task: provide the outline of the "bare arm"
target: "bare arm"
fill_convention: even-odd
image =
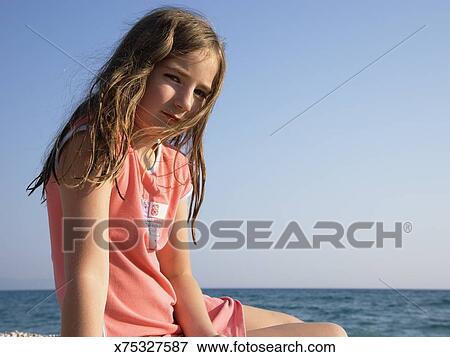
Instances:
[[[181,327],[185,336],[213,336],[217,334],[210,319],[206,308],[201,290],[196,280],[192,275],[189,252],[187,248],[188,234],[188,228],[182,228],[171,232],[168,243],[157,253],[162,273],[168,278],[175,290],[177,297],[177,302],[175,306],[175,316]],[[186,199],[180,202],[176,215],[175,221],[187,221],[188,209]],[[177,249],[176,246],[180,247],[180,243],[184,245],[184,249]]]
[[[105,309],[109,277],[109,251],[108,246],[109,238],[107,228],[103,235],[98,234],[94,237],[92,228],[83,239],[77,239],[72,230],[64,228],[64,268],[67,285],[62,308],[61,325],[61,336],[101,336],[104,310]],[[106,182],[98,188],[92,184],[87,183],[83,189],[70,188],[63,184],[60,185],[60,189],[63,213],[63,217],[75,217],[82,222],[86,219],[94,219],[96,223],[100,221],[106,221],[109,217],[109,208],[110,196],[112,184]],[[78,152],[84,133],[75,135],[64,148],[61,155],[60,166],[59,170],[68,171],[69,176],[80,176],[84,169],[88,158],[88,142],[82,146],[80,154]],[[81,225],[89,227],[87,221]],[[68,168],[72,162],[72,167]]]

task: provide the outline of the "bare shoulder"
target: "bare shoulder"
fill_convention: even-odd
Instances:
[[[56,159],[58,164],[56,171],[59,179],[63,178],[61,185],[61,188],[70,189],[76,184],[78,183],[80,178],[85,176],[94,159],[95,153],[92,146],[92,142],[88,131],[84,130],[76,133],[68,140],[62,146]],[[105,181],[100,185],[86,182],[83,189],[78,191],[88,192],[98,188],[101,186],[111,187],[111,181]],[[88,177],[91,179],[100,174],[99,170],[93,169]]]

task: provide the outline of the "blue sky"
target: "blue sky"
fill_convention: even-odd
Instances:
[[[0,144],[3,188],[1,211],[0,289],[54,288],[46,207],[40,204],[39,193],[27,198],[24,188],[39,171],[44,152],[58,128],[78,102],[92,74],[32,31],[36,31],[94,72],[107,58],[119,39],[138,18],[153,8],[163,5],[180,5],[197,10],[206,16],[226,43],[228,67],[223,91],[208,125],[205,142],[208,176],[205,201],[200,217],[206,223],[219,219],[274,220],[273,231],[268,240],[275,242],[290,221],[297,221],[309,240],[316,234],[333,233],[313,228],[317,221],[339,221],[344,228],[357,221],[382,221],[386,230],[393,230],[395,222],[412,222],[412,232],[404,235],[402,248],[397,248],[387,239],[384,248],[355,249],[344,240],[345,249],[336,249],[324,243],[320,249],[212,250],[208,247],[191,253],[194,273],[202,287],[386,288],[386,283],[395,288],[450,289],[450,219],[449,116],[450,64],[450,3],[443,1],[418,2],[298,1],[198,1],[192,2],[116,1],[36,2],[17,1],[0,3],[1,45],[0,115],[2,127]],[[271,133],[424,25],[423,29],[275,134]],[[375,228],[356,234],[360,240],[375,240]]]

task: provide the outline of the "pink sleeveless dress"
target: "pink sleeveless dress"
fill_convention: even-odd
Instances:
[[[192,191],[192,186],[186,157],[169,146],[160,144],[157,150],[156,163],[149,171],[141,163],[134,149],[130,147],[122,170],[117,180],[120,193],[125,200],[120,197],[117,187],[112,189],[110,200],[110,220],[115,218],[139,223],[127,231],[110,223],[109,281],[103,328],[103,334],[107,336],[183,336],[182,329],[174,318],[174,306],[177,301],[176,293],[170,282],[161,272],[156,252],[164,247],[169,238],[169,227],[161,225],[161,219],[173,221],[180,200],[188,199]],[[51,244],[51,252],[58,303],[61,309],[66,289],[65,283],[62,237],[62,209],[58,185],[53,176],[46,186],[46,192]],[[203,294],[204,303],[216,332],[228,336],[246,336],[242,302],[227,296],[217,298]],[[60,146],[75,132],[87,128],[85,123],[74,128],[65,136]],[[177,159],[174,171],[173,163]]]

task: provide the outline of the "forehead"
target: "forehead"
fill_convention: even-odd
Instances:
[[[166,68],[168,67],[178,69],[182,72],[186,72],[190,77],[196,80],[201,84],[207,87],[211,87],[215,76],[218,70],[218,65],[217,56],[211,51],[197,51],[185,55],[177,56],[172,55],[160,62],[160,65]]]

